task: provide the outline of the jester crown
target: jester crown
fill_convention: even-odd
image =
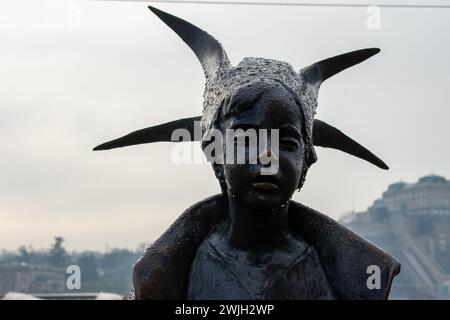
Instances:
[[[202,140],[194,132],[196,124],[200,121],[203,134],[210,128],[220,109],[221,102],[228,96],[243,87],[260,82],[276,84],[281,83],[297,96],[304,115],[307,139],[312,145],[340,150],[369,162],[383,169],[388,169],[387,165],[370,151],[334,127],[324,122],[313,118],[316,112],[319,90],[321,83],[343,70],[366,60],[380,51],[376,48],[363,49],[343,54],[317,62],[296,72],[289,63],[274,60],[259,58],[244,58],[237,67],[232,66],[221,44],[213,37],[204,31],[186,21],[150,6],[150,10],[172,29],[193,51],[202,65],[206,80],[203,110],[202,116],[181,119],[139,130],[114,140],[102,144],[94,148],[94,151],[111,149],[140,144],[167,141],[172,141],[172,133],[178,129],[184,129],[189,131],[193,140]],[[315,156],[314,149],[311,145],[314,160]]]

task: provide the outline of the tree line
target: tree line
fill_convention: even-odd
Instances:
[[[64,248],[64,237],[54,237],[53,242],[49,248],[37,250],[31,247],[21,246],[17,250],[13,251],[2,250],[0,254],[0,265],[17,265],[43,268],[57,272],[64,272],[69,265],[78,265],[81,271],[81,287],[80,292],[110,292],[123,295],[127,295],[132,286],[132,271],[134,263],[143,255],[144,245],[133,251],[128,249],[114,248],[110,249],[105,252],[91,251],[73,252],[69,252]]]

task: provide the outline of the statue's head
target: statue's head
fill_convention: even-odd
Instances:
[[[295,189],[302,187],[309,167],[317,160],[313,146],[319,146],[337,149],[363,159],[383,169],[388,169],[387,165],[368,150],[332,126],[314,118],[316,112],[319,89],[323,81],[345,69],[361,62],[378,53],[380,49],[370,48],[351,52],[320,61],[298,71],[286,62],[260,58],[245,58],[235,67],[231,65],[220,43],[206,32],[183,20],[152,7],[148,7],[179,35],[194,52],[202,65],[206,79],[202,116],[178,120],[140,130],[98,146],[93,150],[104,150],[132,145],[162,141],[173,141],[172,133],[177,129],[184,129],[191,133],[191,140],[200,140],[205,154],[212,162],[214,170],[224,192],[232,196],[238,197],[245,203],[264,208],[281,206],[291,197]],[[256,141],[252,142],[251,138],[240,140],[237,128],[245,132],[250,129],[256,132]],[[213,131],[222,133],[222,152],[217,152],[217,140],[211,138]],[[230,153],[227,146],[236,145],[235,151],[244,151],[244,164],[239,157],[239,152]],[[235,136],[230,140],[227,133],[230,129]],[[216,148],[211,153],[211,144],[216,141]],[[196,128],[200,131],[200,135],[195,134]]]
[[[239,88],[220,102],[220,106],[205,132],[212,130],[220,133],[222,143],[219,157],[211,159],[215,174],[221,185],[222,191],[229,196],[234,197],[246,206],[263,209],[280,207],[288,201],[296,189],[301,187],[308,168],[315,159],[311,140],[306,133],[305,118],[302,110],[301,103],[296,94],[283,84],[275,81],[265,80],[250,83]],[[206,133],[202,142],[203,149],[209,154],[211,142],[216,140],[210,139]]]

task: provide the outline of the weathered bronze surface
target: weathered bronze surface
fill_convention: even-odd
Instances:
[[[288,63],[260,58],[246,58],[236,67],[232,67],[221,44],[207,33],[187,22],[154,8],[149,8],[179,35],[192,49],[202,64],[206,79],[203,112],[201,117],[183,119],[136,131],[123,137],[98,146],[94,150],[104,150],[138,144],[171,140],[172,131],[182,128],[194,133],[195,121],[200,120],[202,135],[191,140],[201,140],[204,151],[210,143],[206,133],[214,129],[224,133],[230,129],[279,129],[279,147],[276,154],[279,163],[278,170],[273,175],[261,175],[261,169],[268,164],[256,163],[211,163],[223,193],[202,201],[185,211],[165,233],[149,248],[135,266],[133,279],[135,299],[386,299],[394,276],[400,271],[400,265],[394,258],[326,216],[291,200],[293,193],[302,188],[309,167],[317,160],[313,145],[337,149],[356,156],[384,169],[388,168],[384,162],[368,150],[332,126],[314,118],[320,84],[333,75],[378,53],[379,49],[363,49],[320,61],[297,72]],[[380,288],[371,288],[367,283],[370,266],[377,266],[380,271]],[[272,143],[270,139],[263,153],[270,156]]]

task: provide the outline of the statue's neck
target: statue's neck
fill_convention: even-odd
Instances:
[[[286,240],[285,236],[288,229],[288,211],[289,203],[281,207],[274,210],[260,210],[248,208],[244,206],[236,199],[230,196],[228,199],[229,223],[229,236],[230,244],[236,247],[247,250],[263,250],[281,246]]]

